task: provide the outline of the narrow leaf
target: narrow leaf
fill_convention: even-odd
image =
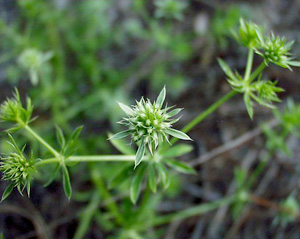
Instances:
[[[189,174],[196,174],[196,171],[191,167],[185,163],[177,161],[172,159],[168,159],[167,161],[166,159],[166,164],[170,167],[182,173]]]
[[[12,192],[14,187],[13,184],[11,184],[7,186],[2,196],[1,202],[2,202],[9,197],[9,196]]]
[[[192,151],[193,149],[194,148],[190,145],[186,144],[180,144],[176,145],[172,147],[161,155],[163,155],[163,157],[177,157],[188,153]]]
[[[152,192],[155,193],[156,193],[157,188],[156,185],[155,169],[153,164],[151,162],[148,166],[148,174],[149,172],[148,180],[149,186]]]
[[[161,108],[165,99],[166,95],[166,87],[164,86],[159,95],[157,98],[157,99],[156,103],[160,106],[158,107]]]
[[[192,142],[192,139],[186,134],[178,130],[170,128],[171,129],[166,129],[166,133],[176,138],[182,139],[183,140],[191,140]]]
[[[145,151],[145,146],[144,142],[142,142],[138,149],[136,154],[135,165],[134,169],[140,164],[143,158]]]
[[[121,139],[129,135],[130,134],[130,130],[124,130],[126,131],[122,131],[118,133],[111,136],[108,140],[114,140]]]
[[[65,146],[65,139],[62,129],[58,126],[56,126],[56,136],[59,143],[62,148]]]
[[[141,188],[141,187],[143,180],[145,165],[144,165],[138,169],[138,171],[134,177],[131,184],[130,191],[130,198],[132,202],[132,203],[136,204],[138,198],[140,194]]]
[[[253,110],[252,103],[250,97],[246,92],[243,97],[245,106],[246,106],[247,111],[249,115],[250,119],[253,119]]]
[[[159,173],[160,179],[162,182],[162,186],[163,184],[164,189],[168,188],[170,182],[169,181],[168,171],[167,170],[165,166],[161,163],[156,163],[155,165]]]
[[[134,113],[134,112],[131,108],[124,104],[120,102],[118,102],[119,105],[122,110],[128,115],[133,115]]]
[[[76,128],[73,132],[69,140],[69,141],[73,140],[77,140],[82,130],[83,126],[80,126]]]
[[[230,67],[228,66],[226,62],[219,58],[218,57],[218,62],[223,71],[226,75],[228,77],[231,79],[235,79],[236,78]]]
[[[63,180],[63,185],[65,194],[68,198],[70,200],[72,192],[71,184],[69,174],[67,167],[63,164],[62,166]]]

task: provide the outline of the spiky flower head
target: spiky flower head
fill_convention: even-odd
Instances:
[[[265,39],[263,41],[263,51],[261,51],[257,50],[256,52],[264,58],[266,64],[270,63],[271,62],[280,66],[284,68],[287,68],[291,70],[291,66],[293,66],[300,67],[300,62],[294,60],[291,53],[290,53],[292,46],[294,42],[293,41],[287,42],[287,40],[283,37],[275,36],[272,32],[271,35]]]
[[[32,118],[33,106],[30,98],[27,98],[27,104],[26,108],[23,107],[18,90],[16,88],[13,98],[7,100],[1,104],[0,109],[0,120],[4,122],[7,122],[16,123],[16,126],[10,130],[17,130],[24,126],[24,125],[28,124],[32,121],[31,116]]]
[[[178,114],[182,109],[173,109],[173,107],[166,107],[162,109],[166,94],[165,86],[160,93],[156,101],[152,103],[149,99],[146,100],[142,97],[140,101],[136,101],[136,105],[131,108],[119,102],[119,104],[123,111],[126,113],[127,117],[120,121],[119,123],[129,128],[128,129],[112,136],[110,139],[118,139],[123,138],[127,136],[131,136],[132,141],[140,145],[139,146],[136,156],[135,166],[137,166],[141,161],[145,153],[146,147],[148,148],[150,153],[153,154],[153,151],[157,148],[159,144],[165,141],[169,142],[169,135],[180,139],[187,140],[192,140],[189,136],[182,132],[172,128],[172,124],[178,121],[180,119],[173,119],[172,117]]]
[[[27,188],[27,194],[30,195],[30,184],[32,180],[32,176],[35,171],[34,165],[34,161],[31,157],[28,161],[24,155],[24,148],[20,150],[14,139],[9,134],[10,142],[15,151],[1,158],[0,166],[0,170],[2,173],[2,180],[8,181],[10,184],[5,191],[2,197],[2,201],[3,200],[8,197],[11,192],[13,188],[17,188],[21,195],[24,189]]]
[[[262,33],[263,31],[261,27],[252,22],[247,22],[242,19],[240,19],[240,27],[238,32],[233,32],[233,34],[236,39],[240,44],[244,46],[252,49],[255,48],[259,48],[261,43],[260,43],[262,39]]]

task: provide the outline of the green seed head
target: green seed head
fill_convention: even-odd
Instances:
[[[119,123],[127,127],[128,129],[124,131],[118,133],[114,135],[110,138],[111,140],[123,138],[127,136],[131,136],[132,141],[138,144],[139,148],[137,152],[135,166],[137,166],[141,161],[145,152],[145,146],[147,146],[152,155],[155,149],[157,149],[158,145],[164,141],[169,142],[169,135],[180,139],[187,140],[192,140],[189,136],[182,132],[172,128],[172,125],[180,119],[173,119],[172,117],[178,114],[182,109],[171,109],[174,107],[167,107],[163,108],[163,104],[165,99],[167,89],[163,88],[158,97],[156,101],[152,102],[148,99],[146,100],[142,97],[140,101],[136,101],[136,105],[132,106],[131,108],[119,102],[119,104],[123,111],[126,113],[127,117],[123,118]]]
[[[17,188],[22,195],[22,191],[26,188],[29,195],[30,186],[30,182],[31,182],[33,177],[32,176],[35,170],[34,165],[34,160],[32,159],[27,160],[24,155],[22,150],[19,149],[15,142],[13,138],[9,135],[10,137],[10,142],[9,142],[15,150],[16,152],[11,153],[2,157],[1,159],[0,166],[0,170],[2,173],[2,180],[4,180],[10,182],[13,186]]]
[[[240,28],[238,33],[234,33],[234,35],[237,41],[242,45],[249,48],[257,48],[261,45],[260,44],[262,37],[262,29],[257,25],[251,22],[247,22],[242,19],[240,21]]]
[[[30,122],[33,110],[33,106],[32,106],[30,98],[27,98],[27,104],[26,108],[24,108],[20,99],[19,92],[16,90],[13,98],[7,100],[1,104],[0,109],[0,118],[2,121],[16,123],[19,125],[16,128],[16,129],[21,127]]]

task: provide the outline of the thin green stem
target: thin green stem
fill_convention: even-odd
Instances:
[[[254,80],[265,68],[266,66],[265,62],[262,62],[251,75],[249,78],[249,80],[250,82]]]
[[[225,197],[219,200],[214,201],[205,203],[200,205],[191,207],[187,209],[171,214],[158,217],[155,218],[151,224],[153,225],[151,226],[157,226],[168,223],[175,220],[181,220],[200,215],[216,209],[221,207],[227,205],[231,204],[236,198],[236,195],[232,195],[234,196]]]
[[[24,127],[25,130],[29,133],[37,140],[46,148],[56,157],[58,158],[61,157],[60,153],[57,151],[42,138],[28,125],[26,124]]]
[[[230,99],[238,93],[232,89],[231,91],[217,101],[208,108],[203,112],[201,113],[189,123],[182,129],[183,132],[188,133],[191,129],[202,121],[206,118],[222,105],[224,103]],[[177,138],[173,138],[171,142],[172,144],[178,141],[178,139]]]
[[[252,69],[253,61],[254,52],[253,49],[249,49],[247,63],[246,69],[245,73],[244,80],[247,81],[249,80]]]
[[[134,155],[84,155],[82,156],[71,156],[66,160],[69,162],[91,162],[108,161],[132,161],[132,162],[134,161],[136,156]]]

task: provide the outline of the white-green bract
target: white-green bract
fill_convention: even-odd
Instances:
[[[119,104],[123,111],[126,113],[127,117],[123,118],[119,123],[129,128],[124,131],[118,133],[114,135],[110,138],[111,140],[123,138],[130,135],[132,140],[138,144],[140,144],[136,154],[135,167],[141,163],[147,147],[152,155],[153,151],[157,148],[159,144],[165,141],[170,143],[168,139],[169,135],[179,139],[188,140],[192,139],[186,134],[178,130],[172,128],[172,124],[173,124],[179,120],[179,118],[175,119],[171,118],[179,113],[182,109],[178,108],[173,110],[174,107],[166,107],[162,109],[166,94],[165,86],[160,93],[156,101],[152,102],[148,99],[146,100],[142,97],[140,101],[136,101],[136,105],[131,108],[127,106],[122,103]]]

